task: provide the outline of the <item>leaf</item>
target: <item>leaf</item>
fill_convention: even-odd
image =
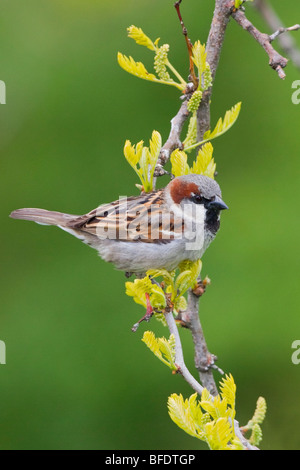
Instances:
[[[135,279],[134,282],[129,282],[129,281],[125,283],[126,291],[126,295],[133,297],[133,300],[138,304],[143,305],[146,309],[147,305],[146,298],[145,294],[147,293],[150,295],[153,285],[151,281],[148,276],[142,279]]]
[[[193,47],[192,52],[193,52],[192,59],[198,70],[200,75],[205,71],[206,65],[206,58],[207,54],[206,52],[205,45],[202,45],[200,41],[196,41]]]
[[[211,416],[213,420],[217,419],[218,416],[213,402],[209,399],[207,400],[203,400],[201,397],[201,403],[200,401],[201,407],[201,408],[207,412]]]
[[[158,338],[157,341],[161,352],[168,362],[173,370],[177,370],[177,368],[175,364],[175,342],[174,335],[171,335],[169,340],[163,337],[164,338]]]
[[[193,417],[190,412],[189,407],[188,400],[184,401],[182,394],[178,395],[175,393],[169,397],[168,402],[168,409],[170,417],[173,421],[178,426],[188,434],[194,437],[200,438],[197,433]]]
[[[143,141],[140,141],[136,146],[133,146],[129,140],[126,140],[124,148],[124,154],[126,159],[131,166],[135,169],[142,155],[143,143]]]
[[[189,407],[190,412],[196,426],[200,429],[202,428],[201,424],[203,423],[203,415],[200,404],[197,399],[197,393],[193,393],[190,397],[188,401]]]
[[[140,141],[136,146],[132,145],[130,141],[128,140],[125,142],[124,151],[125,158],[135,171],[139,177],[141,181],[144,191],[148,192],[153,190],[153,181],[154,173],[156,165],[160,152],[162,144],[162,139],[160,133],[157,131],[153,131],[152,136],[150,142],[150,151],[148,147],[144,147],[144,142]]]
[[[195,283],[197,280],[201,272],[202,267],[202,263],[201,259],[197,259],[199,260],[193,261],[187,260],[180,263],[179,267],[181,271],[185,270],[189,270],[191,273],[191,277],[193,282]]]
[[[119,64],[125,71],[138,77],[149,81],[159,81],[155,76],[147,71],[143,63],[139,62],[135,62],[133,58],[132,57],[128,57],[119,52],[118,55],[118,62]]]
[[[197,394],[195,393],[188,399],[184,400],[182,395],[172,394],[169,398],[168,403],[169,413],[172,420],[182,429],[189,434],[206,442],[212,450],[241,450],[244,448],[241,442],[235,435],[233,424],[232,410],[225,397],[223,398],[219,395],[215,397],[211,396],[208,390],[204,388],[201,395],[201,401],[197,400]],[[235,400],[235,385],[231,375],[226,377],[221,384],[224,394],[230,401],[232,405]],[[259,439],[259,429],[254,430]]]
[[[190,168],[187,162],[187,155],[185,152],[178,149],[172,152],[171,157],[172,170],[171,171],[175,177],[190,174],[190,173],[197,174],[202,174],[211,178],[214,179],[216,169],[216,165],[212,157],[213,151],[213,145],[209,142],[201,148],[198,153],[196,160]]]
[[[177,276],[175,284],[175,291],[178,291],[180,296],[187,292],[187,290],[194,287],[200,274],[202,265],[201,259],[194,262],[187,260],[179,265],[181,273]],[[187,268],[184,270],[182,269]]]
[[[171,173],[176,177],[189,174],[190,170],[189,166],[187,162],[187,154],[183,151],[178,150],[180,149],[176,149],[176,150],[172,152],[170,159],[172,166]]]
[[[189,146],[184,150],[188,151],[216,138],[222,135],[230,129],[234,124],[238,118],[241,108],[241,102],[239,102],[228,111],[225,113],[224,119],[220,118],[217,123],[213,131],[207,131],[204,135],[202,141]]]
[[[142,151],[142,155],[139,164],[141,171],[141,180],[143,184],[144,190],[149,193],[150,187],[150,177],[149,173],[150,159],[150,153],[148,148],[144,147]]]
[[[160,322],[161,322],[166,328],[167,324],[164,313],[162,312],[158,312],[154,311],[154,316],[156,320]]]
[[[217,419],[221,417],[227,417],[225,418],[232,417],[232,412],[231,408],[228,408],[228,404],[226,399],[221,399],[220,395],[216,395],[218,396],[214,397],[213,403],[215,411],[215,419]]]
[[[191,117],[189,122],[187,134],[185,139],[183,142],[183,144],[184,148],[188,147],[196,143],[197,141],[197,116],[195,111]]]
[[[232,409],[233,410],[235,410],[236,392],[236,385],[233,378],[231,374],[225,376],[220,383],[220,389],[222,398],[226,400],[228,404]]]
[[[169,45],[168,44],[158,47],[159,38],[154,42],[144,33],[142,29],[135,26],[130,26],[128,29],[128,36],[134,39],[137,44],[144,46],[155,52],[154,64],[154,68],[158,76],[158,77],[148,72],[143,63],[135,61],[132,57],[128,57],[119,52],[118,55],[118,61],[120,66],[126,71],[140,78],[150,81],[176,87],[182,92],[184,91],[187,85],[185,81],[169,61],[168,58]],[[167,70],[167,66],[170,69],[179,81],[179,82],[174,81],[170,76]]]
[[[155,43],[153,43],[151,39],[144,33],[142,29],[133,25],[127,28],[128,34],[130,38],[134,39],[137,44],[144,46],[153,51],[157,50],[156,49]]]
[[[150,331],[146,331],[143,336],[142,340],[147,346],[154,354],[157,358],[171,369],[173,370],[177,370],[177,367],[174,362],[175,360],[175,339],[173,335],[170,335],[169,341],[165,338],[156,338],[153,332]]]
[[[222,417],[212,422],[206,424],[205,427],[206,439],[209,446],[211,450],[226,450],[230,449],[229,442],[233,439],[232,430],[230,424],[226,418]]]
[[[153,332],[151,331],[145,331],[142,340],[146,345],[153,353],[153,354],[161,360],[162,360],[162,355],[160,350],[159,345]]]
[[[212,156],[213,154],[213,148],[212,144],[208,141],[199,151],[196,160],[191,168],[191,172],[197,174],[202,174],[211,178],[214,179],[216,169],[216,165]]]
[[[201,401],[211,401],[211,396],[209,392],[206,388],[204,388],[201,395]]]
[[[153,180],[156,164],[159,157],[162,144],[162,139],[160,133],[156,131],[153,131],[152,136],[150,140],[150,151],[147,147],[147,164],[143,171],[144,189],[147,193],[148,192],[153,190]]]
[[[224,119],[220,118],[215,128],[212,132],[208,131],[204,136],[204,139],[209,140],[220,136],[229,130],[234,124],[238,118],[241,108],[241,102],[239,102],[229,110],[225,113],[225,115]]]
[[[165,294],[162,288],[161,287],[154,284],[152,284],[150,299],[151,306],[154,308],[162,310],[166,307],[166,299]]]
[[[186,310],[187,308],[187,301],[185,297],[183,296],[177,296],[174,302],[174,307],[177,312],[180,311],[182,312]]]
[[[159,156],[161,150],[162,144],[162,138],[159,132],[157,131],[153,131],[152,136],[150,142],[150,150],[151,160],[151,164],[155,166]]]
[[[245,0],[235,0],[235,8],[238,9],[241,7]]]
[[[135,279],[134,282],[129,282],[129,281],[125,283],[126,291],[126,295],[131,296],[136,303],[142,305],[147,308],[146,293],[150,296],[150,302],[152,307],[158,309],[164,309],[166,306],[166,301],[165,294],[162,288],[152,283],[150,278],[147,276],[142,279]]]
[[[179,274],[176,280],[176,284],[175,285],[180,294],[181,295],[182,295],[187,292],[188,289],[194,285],[192,278],[192,274],[191,271],[187,270],[189,271],[185,271]]]

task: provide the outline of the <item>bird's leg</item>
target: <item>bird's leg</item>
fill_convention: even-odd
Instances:
[[[148,293],[145,293],[147,305],[146,314],[136,323],[135,323],[131,329],[134,332],[136,332],[140,324],[140,323],[144,321],[149,322],[154,312],[150,302],[150,297]]]

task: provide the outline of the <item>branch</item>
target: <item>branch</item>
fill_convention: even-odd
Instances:
[[[169,136],[166,142],[162,148],[158,160],[155,171],[155,176],[161,176],[165,174],[163,167],[166,164],[170,157],[172,152],[177,148],[182,149],[183,147],[180,138],[183,127],[190,114],[187,108],[187,102],[186,100],[182,103],[178,112],[171,121],[171,128]]]
[[[295,25],[291,27],[283,28],[285,27],[280,27],[276,32],[269,36],[270,40],[270,42],[272,42],[280,35],[284,33],[292,31],[296,31],[300,29],[300,25],[298,24]]]
[[[182,29],[183,34],[185,38],[187,46],[189,58],[190,72],[190,79],[193,83],[194,84],[194,88],[197,89],[199,81],[198,80],[195,74],[195,69],[193,59],[193,45],[190,39],[189,40],[187,29],[184,24],[180,9],[180,5],[182,2],[182,0],[178,0],[174,5],[177,12],[178,16]]]
[[[257,9],[266,23],[269,27],[271,31],[275,31],[280,34],[274,33],[271,37],[275,34],[281,47],[284,52],[290,59],[295,66],[300,69],[300,51],[295,42],[292,36],[289,32],[295,30],[292,28],[282,28],[282,21],[269,3],[264,0],[256,0],[255,5]],[[283,31],[287,34],[282,35]],[[298,28],[294,29],[297,30]]]
[[[261,46],[269,56],[269,64],[278,74],[279,78],[284,79],[286,75],[283,69],[288,65],[288,59],[284,57],[275,50],[271,43],[273,42],[276,37],[287,31],[295,30],[300,29],[300,25],[296,25],[290,28],[279,28],[275,33],[270,36],[267,34],[261,32],[249,21],[244,12],[240,9],[232,12],[232,16],[239,25],[245,30],[249,32],[252,36]]]
[[[183,377],[190,386],[201,396],[203,389],[202,385],[195,379],[189,371],[185,364],[184,360],[182,347],[180,337],[176,323],[172,311],[165,313],[165,317],[170,333],[174,335],[175,339],[175,363],[178,368],[178,371]]]
[[[208,350],[199,316],[199,308],[200,298],[190,291],[188,295],[188,300],[189,328],[191,332],[195,349],[195,365],[199,372],[200,379],[204,387],[208,389],[212,395],[218,395],[217,387],[213,376],[212,365],[212,356]],[[224,0],[216,0],[214,13],[210,29],[206,46],[207,60],[210,66],[213,81],[214,81],[219,63],[221,52],[225,37],[226,30],[230,19],[231,10],[228,5]],[[203,95],[201,103],[197,113],[197,140],[201,142],[206,131],[210,130],[210,103],[212,92],[212,86]]]
[[[230,18],[231,10],[228,6],[227,2],[222,0],[215,0],[215,8],[213,18],[210,29],[206,46],[207,58],[207,62],[209,63],[213,81],[214,81],[219,63],[222,47],[224,42],[225,34]],[[197,141],[203,141],[203,136],[210,128],[210,101],[212,93],[212,86],[203,95],[197,114]]]
[[[201,385],[191,374],[187,368],[184,361],[183,352],[181,341],[177,326],[172,311],[165,313],[165,317],[170,333],[174,335],[175,341],[175,363],[178,368],[178,371],[183,377],[190,386],[201,396],[203,391],[203,387]],[[242,444],[246,450],[258,450],[258,448],[250,444],[241,431],[239,423],[236,419],[233,423],[236,436],[239,438]],[[211,394],[211,400],[213,397]]]

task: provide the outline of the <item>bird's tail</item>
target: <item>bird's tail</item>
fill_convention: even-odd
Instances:
[[[11,218],[24,220],[33,221],[40,224],[47,225],[52,225],[65,227],[73,220],[78,216],[52,211],[42,209],[30,208],[23,208],[25,209],[20,209],[13,211],[10,215]]]

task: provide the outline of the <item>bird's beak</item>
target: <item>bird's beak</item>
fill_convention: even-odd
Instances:
[[[216,211],[226,210],[229,209],[227,205],[224,202],[219,196],[215,196],[215,198],[211,201],[209,202],[208,207],[210,209],[212,209]]]

